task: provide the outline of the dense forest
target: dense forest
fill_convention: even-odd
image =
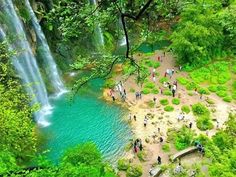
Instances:
[[[190,171],[194,169],[193,176],[232,177],[236,175],[236,115],[235,111],[236,95],[236,0],[100,0],[96,1],[74,0],[0,0],[0,143],[0,176],[70,176],[93,177],[102,176],[106,177],[119,176],[135,177],[153,175],[146,172],[152,162],[152,168],[159,166],[163,176],[191,176]],[[104,158],[103,150],[91,137],[78,143],[71,143],[61,154],[56,162],[47,155],[48,150],[45,146],[46,142],[52,137],[42,131],[41,125],[52,126],[45,123],[44,113],[52,102],[48,95],[67,94],[66,100],[69,106],[75,102],[79,94],[95,95],[102,90],[106,95],[104,104],[114,104],[118,102],[116,106],[125,105],[130,110],[134,109],[136,101],[129,101],[129,95],[134,95],[140,91],[144,101],[138,104],[145,105],[146,113],[154,114],[156,120],[148,117],[144,126],[154,126],[156,121],[158,125],[153,128],[156,132],[158,128],[165,129],[164,138],[164,144],[159,143],[161,157],[165,163],[157,164],[149,159],[157,154],[148,148],[149,144],[155,145],[155,140],[150,144],[152,134],[143,129],[143,113],[140,127],[133,115],[144,108],[140,106],[129,115],[128,123],[134,131],[134,135],[126,134],[131,140],[125,146],[123,151],[134,156],[133,160],[127,159],[120,154],[114,163]],[[205,149],[205,154],[190,167],[183,166],[181,172],[175,173],[175,163],[165,159],[166,152],[169,156],[194,145],[194,142],[200,142]],[[169,112],[172,117],[180,110],[187,116],[192,115],[194,122],[194,128],[187,122],[181,122],[180,127],[173,127],[175,123],[170,123],[166,120],[171,125],[164,128],[160,122],[168,118],[163,115]],[[173,81],[172,75],[183,92],[175,96],[174,83],[171,90],[167,88],[162,89],[162,85]],[[140,152],[136,153],[135,144],[131,141],[139,137],[144,144],[144,151],[139,147]],[[126,84],[125,88],[122,92],[113,94],[113,88],[119,87],[119,79]],[[175,68],[169,79],[165,68]],[[92,85],[98,80],[102,80],[102,86]],[[221,104],[228,108],[225,112],[221,111]],[[91,111],[92,117],[96,117],[96,112]],[[90,131],[88,125],[84,126],[86,131]],[[83,136],[78,128],[78,136]],[[111,123],[103,126],[115,126]],[[78,108],[78,112],[85,108]],[[222,115],[227,118],[223,121]],[[100,87],[98,91],[93,88]],[[14,18],[19,17],[19,22]],[[24,34],[20,32],[22,27]],[[28,50],[33,51],[25,54]],[[69,132],[70,128],[63,133]],[[52,63],[53,58],[56,64]],[[88,117],[84,116],[83,121]]]

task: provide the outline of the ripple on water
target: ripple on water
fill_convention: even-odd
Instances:
[[[116,105],[110,105],[94,97],[82,96],[77,96],[73,103],[69,103],[65,95],[60,98],[51,100],[54,107],[54,111],[49,118],[51,125],[47,127],[42,128],[42,130],[45,134],[50,136],[49,140],[45,148],[51,149],[49,156],[52,160],[57,161],[65,149],[69,147],[75,146],[77,144],[89,141],[93,141],[98,147],[101,151],[105,158],[113,163],[123,154],[123,150],[125,146],[128,142],[132,135],[129,127],[126,122],[122,120],[127,111],[121,108]]]

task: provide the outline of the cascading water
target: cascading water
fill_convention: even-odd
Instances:
[[[20,52],[16,56],[12,58],[14,67],[15,67],[23,82],[27,87],[28,94],[33,95],[32,104],[38,103],[41,105],[41,109],[37,112],[35,114],[36,121],[42,126],[46,126],[50,123],[45,119],[46,114],[50,114],[51,107],[49,103],[48,97],[45,85],[41,76],[37,63],[30,46],[27,40],[26,35],[21,22],[15,11],[13,4],[11,0],[0,0],[1,13],[5,15],[7,20],[6,24],[1,24],[2,35],[5,39],[8,34],[15,34],[17,38],[14,42],[8,42],[9,50],[14,50]],[[4,32],[5,29],[5,34]]]
[[[98,24],[95,29],[96,40],[97,38],[99,45],[100,46],[104,46],[104,37],[101,29],[100,24]],[[96,7],[97,7],[97,1],[95,0],[90,0],[90,3]],[[96,10],[95,15],[98,15]]]
[[[43,32],[39,23],[31,6],[28,0],[26,0],[25,3],[30,15],[32,24],[35,32],[37,36],[37,43],[41,46],[39,51],[44,61],[46,72],[53,87],[55,92],[56,92],[57,96],[59,96],[64,93],[66,92],[66,90],[60,78],[57,68],[56,64],[53,58],[47,42]]]

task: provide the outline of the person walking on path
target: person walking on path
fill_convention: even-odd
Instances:
[[[175,97],[175,91],[176,93],[175,89],[172,89],[172,96]]]
[[[157,161],[160,166],[161,164],[161,158],[162,157],[158,156]]]
[[[162,96],[163,94],[163,90],[160,86],[160,92]]]
[[[136,120],[136,115],[133,116],[134,120],[135,122]]]
[[[147,125],[147,117],[145,115],[144,122],[144,127],[148,126]]]

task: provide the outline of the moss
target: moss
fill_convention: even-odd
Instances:
[[[227,96],[227,92],[222,90],[220,90],[215,93],[220,97],[226,97]]]
[[[148,102],[149,109],[150,108],[154,108],[155,105],[154,100],[153,102],[152,100]]]
[[[212,85],[208,87],[208,90],[211,92],[216,92],[217,90],[217,86],[216,85]]]
[[[172,106],[168,106],[170,105],[166,106],[165,105],[164,109],[166,112],[170,112],[174,111],[174,107]]]
[[[172,104],[179,105],[180,104],[180,100],[178,98],[174,98],[173,100],[172,98]]]
[[[161,99],[160,102],[160,104],[164,106],[169,104],[169,101],[166,99]]]

